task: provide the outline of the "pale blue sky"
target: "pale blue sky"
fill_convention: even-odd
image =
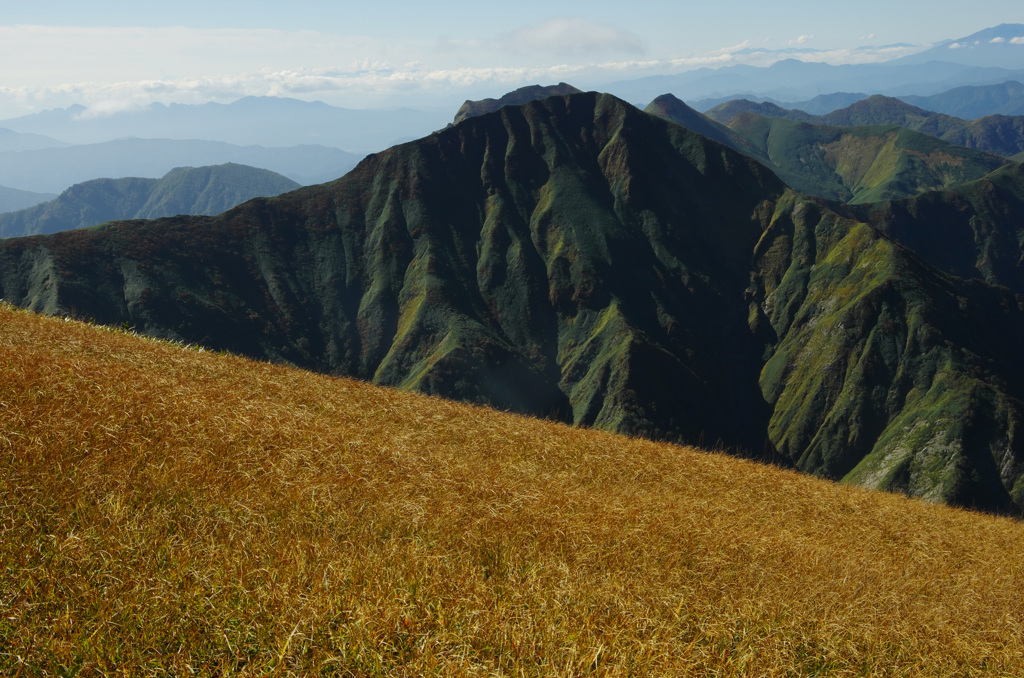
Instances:
[[[582,84],[738,63],[762,64],[789,56],[835,64],[890,59],[945,39],[955,39],[1001,23],[1024,23],[1024,4],[1019,0],[987,0],[983,2],[862,0],[858,3],[811,1],[656,2],[640,0],[551,2],[528,0],[498,4],[452,0],[429,3],[398,0],[351,2],[256,0],[97,1],[36,0],[4,8],[0,19],[0,118],[80,102],[101,111],[143,105],[151,101],[196,103],[209,100],[229,101],[248,94],[290,96],[352,107],[450,105],[469,95],[496,95],[523,84],[565,81]],[[902,42],[916,47],[887,47]]]

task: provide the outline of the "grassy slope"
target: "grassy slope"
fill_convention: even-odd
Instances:
[[[1024,668],[1022,524],[828,483],[733,458],[579,429],[148,340],[97,327],[36,316],[0,307],[0,497],[0,674],[51,675],[84,672],[384,675],[823,675],[1019,675]]]

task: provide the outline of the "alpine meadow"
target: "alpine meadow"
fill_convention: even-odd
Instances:
[[[738,458],[509,414],[249,360],[6,307],[0,310],[4,426],[0,480],[0,589],[3,593],[1,672],[8,675],[481,675],[1018,675],[1024,666],[1022,523],[851,487]]]

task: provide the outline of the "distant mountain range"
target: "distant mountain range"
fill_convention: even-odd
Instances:
[[[0,128],[0,152],[37,150],[47,148],[55,148],[71,146],[72,144],[42,135],[29,133],[20,133],[4,128]]]
[[[961,38],[943,41],[930,49],[896,60],[893,65],[924,64],[939,62],[948,62],[979,67],[999,66],[1014,69],[1024,69],[1024,24],[1014,24],[1008,23],[985,29]]]
[[[236,163],[277,172],[301,184],[321,183],[341,176],[355,166],[361,156],[325,146],[300,146],[288,147],[238,146],[221,142],[189,140],[147,139],[124,139],[101,143],[29,150],[0,152],[0,185],[35,192],[60,193],[69,186],[101,177],[161,177],[175,167],[216,165],[228,163]]]
[[[216,215],[254,197],[269,197],[299,188],[299,184],[281,175],[265,170],[233,164],[219,166],[175,168],[160,179],[141,178],[97,179],[74,185],[50,201],[19,211],[0,215],[0,238],[52,233],[97,225],[111,220],[148,219],[178,215]]]
[[[1018,263],[1024,254],[1024,167],[1013,163],[968,184],[899,201],[849,206],[800,194],[751,157],[604,94],[585,93],[508,106],[369,157],[338,181],[248,202],[220,215],[116,223],[46,236],[0,240],[0,298],[27,308],[134,326],[138,331],[401,387],[637,435],[716,446],[794,466],[804,472],[949,503],[1017,514],[1024,512],[1024,280]]]
[[[943,43],[916,55],[883,63],[832,65],[826,63],[785,59],[767,67],[736,65],[716,69],[704,68],[681,73],[604,83],[599,88],[643,107],[662,93],[670,93],[685,101],[699,102],[711,99],[725,100],[740,97],[766,99],[778,102],[801,102],[838,92],[857,92],[897,97],[929,96],[966,86],[996,85],[1010,81],[1024,81],[1024,24],[1005,24]]]
[[[977,86],[964,86],[929,96],[906,95],[893,97],[919,108],[968,120],[994,115],[1024,115],[1024,85],[1013,80],[996,84]],[[870,97],[865,93],[836,92],[831,94],[823,94],[806,101],[796,102],[785,102],[749,94],[700,100],[690,104],[698,111],[707,112],[732,101],[743,100],[759,103],[773,104],[783,109],[797,110],[814,115],[824,115]]]
[[[387,110],[359,110],[338,108],[321,102],[308,102],[290,98],[264,97],[245,97],[229,104],[209,103],[199,105],[154,103],[142,109],[105,113],[96,112],[79,105],[2,120],[0,126],[16,132],[48,136],[77,144],[94,144],[127,137],[217,141],[244,146],[257,145],[275,147],[302,146],[327,146],[345,150],[360,156],[421,136],[444,126],[450,113],[409,109]],[[0,150],[4,140],[0,135]]]

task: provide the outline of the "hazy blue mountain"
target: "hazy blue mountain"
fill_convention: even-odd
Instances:
[[[654,76],[605,84],[600,87],[634,103],[644,105],[663,93],[671,93],[683,100],[696,102],[703,99],[741,96],[763,98],[784,102],[809,100],[823,93],[846,91],[895,96],[936,94],[964,85],[996,84],[1016,79],[1024,80],[1024,68],[980,67],[954,63],[898,64],[893,63],[841,65],[784,60],[765,68],[741,65],[716,69],[699,69],[675,75]]]
[[[288,98],[266,97],[245,97],[230,104],[208,103],[199,105],[154,103],[142,109],[99,115],[80,105],[46,111],[1,121],[0,125],[19,132],[48,135],[76,143],[97,143],[126,137],[215,140],[240,145],[289,146],[314,144],[334,147],[361,154],[381,150],[399,142],[422,136],[446,125],[450,111],[422,111],[406,108],[394,110],[359,110],[338,108],[321,102],[309,102]]]
[[[9,151],[36,150],[44,148],[53,148],[70,146],[71,144],[49,137],[37,134],[16,132],[5,128],[0,128],[0,152]]]
[[[0,184],[31,191],[59,193],[69,186],[100,177],[161,177],[175,167],[218,165],[226,163],[236,163],[274,171],[302,184],[320,183],[340,177],[356,165],[361,156],[325,146],[309,145],[287,147],[239,146],[221,142],[189,140],[149,139],[124,139],[102,143],[15,152],[0,152]]]
[[[716,69],[704,68],[680,73],[604,83],[600,88],[636,104],[644,105],[663,93],[671,93],[700,110],[706,110],[728,99],[741,97],[757,101],[767,100],[819,114],[830,112],[817,109],[812,111],[794,103],[812,100],[823,93],[855,92],[893,96],[929,96],[964,86],[996,85],[1012,80],[1024,80],[1024,45],[1012,41],[1024,37],[1024,24],[1004,24],[955,40],[950,40],[915,55],[884,63],[836,65],[787,59],[766,67],[738,65]]]
[[[1024,84],[1016,81],[1009,81],[1000,84],[980,86],[965,86],[931,96],[905,96],[897,98],[915,106],[932,111],[970,120],[992,115],[1024,115]]]
[[[216,215],[255,197],[271,197],[301,187],[296,182],[271,171],[231,163],[217,166],[175,168],[159,179],[131,177],[118,179],[96,179],[74,185],[50,201],[22,210],[0,215],[0,238],[52,233],[97,225],[111,220],[148,219],[179,215]]]
[[[0,186],[0,213],[10,212],[27,208],[53,199],[58,195],[51,193],[40,193],[16,189]]]
[[[1024,69],[1024,29],[1024,24],[1008,24],[985,29],[965,37],[945,41],[928,50],[897,60],[893,64],[925,64],[936,61],[949,62],[973,66]]]

